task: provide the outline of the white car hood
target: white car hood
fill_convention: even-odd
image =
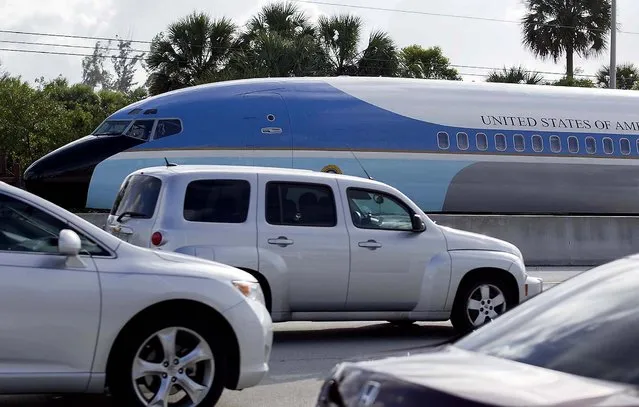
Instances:
[[[217,262],[196,257],[172,252],[166,252],[140,247],[126,243],[122,243],[119,250],[125,250],[129,256],[133,258],[135,262],[139,262],[137,269],[145,272],[149,274],[190,276],[200,278],[207,278],[220,279],[229,281],[234,280],[239,280],[257,282],[257,280],[250,274],[244,271],[228,265]]]
[[[203,277],[210,277],[213,273],[215,277],[219,277],[230,280],[233,279],[258,282],[255,278],[247,272],[225,264],[188,255],[181,254],[173,252],[165,252],[152,250],[154,254],[163,260],[178,263],[182,265],[178,269],[185,266],[184,272],[188,272],[197,274]]]
[[[513,244],[499,239],[476,233],[456,229],[444,226],[438,225],[446,238],[448,250],[483,250],[507,252],[516,256],[522,258],[521,251]]]

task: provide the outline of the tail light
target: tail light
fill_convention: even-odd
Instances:
[[[157,231],[153,233],[151,237],[151,242],[154,246],[158,246],[162,243],[163,239],[163,235],[159,232],[157,232]]]

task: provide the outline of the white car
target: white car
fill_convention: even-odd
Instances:
[[[107,390],[125,405],[162,405],[182,399],[190,406],[210,406],[216,403],[224,388],[241,389],[257,385],[268,374],[272,337],[272,321],[264,304],[264,298],[259,285],[252,275],[229,266],[188,256],[145,249],[124,242],[79,217],[21,189],[0,182],[0,393],[101,393]]]
[[[105,226],[109,232],[134,244],[166,252],[177,252],[217,261],[243,269],[254,275],[261,284],[274,322],[297,320],[324,321],[349,320],[386,320],[397,322],[449,320],[461,331],[467,331],[480,326],[542,291],[542,281],[527,275],[521,252],[513,244],[489,237],[437,225],[408,197],[387,184],[364,178],[304,170],[245,166],[172,166],[164,166],[142,169],[129,174],[123,182]]]

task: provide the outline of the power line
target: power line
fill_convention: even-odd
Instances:
[[[23,41],[7,40],[0,40],[0,43],[12,44],[29,45],[41,46],[60,47],[66,48],[85,49],[93,49],[96,47],[92,46],[74,45],[69,44],[49,43],[43,43]],[[146,50],[131,49],[128,51],[134,52],[138,52],[147,53],[150,51]],[[119,49],[115,48],[102,48],[103,51],[119,51]]]
[[[119,38],[100,37],[92,36],[86,36],[65,34],[47,33],[34,32],[20,31],[4,30],[0,30],[0,33],[12,34],[27,35],[35,36],[54,37],[64,38],[85,39],[103,41],[120,41],[120,40],[133,43],[140,43],[151,44],[151,41],[135,40],[126,40]]]
[[[22,49],[0,48],[0,51],[19,52],[37,54],[86,57],[91,57],[95,55],[91,54],[50,51]],[[477,69],[495,71],[500,71],[504,68],[471,65],[449,64],[450,67],[456,68]],[[540,71],[523,69],[522,72],[555,75],[565,75],[565,72]],[[390,59],[371,58],[363,57],[361,60],[372,62],[390,62]],[[117,55],[105,55],[104,58],[111,58],[129,60],[140,59],[133,57],[124,57]],[[460,73],[460,75],[473,76],[482,76],[487,77],[491,74],[484,74]],[[574,76],[583,77],[597,78],[597,75],[581,74],[575,73]],[[181,61],[167,61],[167,63],[181,64]],[[51,46],[57,46],[57,44],[48,44]],[[238,49],[231,47],[226,47],[230,49]],[[220,49],[225,47],[216,47]],[[92,47],[83,47],[86,48],[94,48]],[[37,44],[41,46],[45,44]],[[142,53],[146,51],[138,51]]]
[[[515,24],[521,24],[521,21],[485,17],[471,16],[429,12],[414,10],[392,9],[388,8],[367,6],[363,6],[348,4],[335,3],[315,0],[290,0],[294,2],[319,5],[323,5],[361,9],[379,11],[402,13],[407,14],[421,15],[456,18],[482,21],[497,22]],[[575,29],[578,27],[555,24],[545,23],[537,25],[564,28]],[[616,31],[619,33],[634,35],[639,35],[639,32],[634,32],[619,30]],[[590,31],[594,31],[607,32],[607,30],[591,28]]]
[[[62,52],[49,51],[37,50],[13,49],[7,48],[0,48],[0,51],[19,52],[39,54],[59,55],[66,56],[71,56],[92,57],[94,54],[85,54]],[[128,60],[139,59],[134,57],[123,57],[115,55],[110,56],[105,56],[105,58],[112,58]]]

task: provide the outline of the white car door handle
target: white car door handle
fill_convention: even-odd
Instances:
[[[358,244],[360,247],[369,248],[369,249],[374,250],[382,247],[382,244],[377,242],[374,240],[370,240],[363,242],[359,242]]]
[[[294,243],[293,241],[284,236],[279,236],[281,237],[268,239],[268,243],[270,244],[277,245],[281,247],[285,247]]]

